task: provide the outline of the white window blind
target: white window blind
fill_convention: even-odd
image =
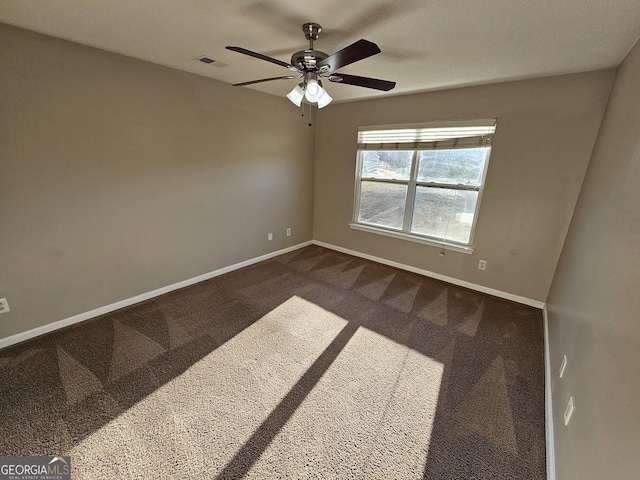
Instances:
[[[423,125],[412,127],[404,126],[400,128],[360,127],[358,134],[358,150],[380,150],[443,149],[470,148],[490,145],[495,131],[495,119],[481,120],[476,123],[470,124],[464,121],[436,126]]]

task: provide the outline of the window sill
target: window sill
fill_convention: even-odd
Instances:
[[[406,233],[402,232],[393,231],[373,226],[355,223],[352,223],[348,225],[353,229],[382,235],[414,242],[433,246],[444,249],[451,250],[467,254],[472,254],[475,250],[475,248],[471,246],[466,246],[440,241]]]

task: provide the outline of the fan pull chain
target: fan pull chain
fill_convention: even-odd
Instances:
[[[311,104],[307,104],[304,100],[301,104],[301,111],[302,109],[301,117],[305,117],[305,106],[308,105],[309,109],[307,116],[309,119],[308,123],[308,127],[312,127],[313,125],[313,117],[316,115],[313,115],[313,105]]]
[[[309,108],[309,111],[307,115],[309,119],[308,126],[311,127],[313,126],[312,119],[312,105],[308,104]],[[305,107],[307,103],[303,101],[301,104],[302,114],[301,112],[301,117],[305,117]]]

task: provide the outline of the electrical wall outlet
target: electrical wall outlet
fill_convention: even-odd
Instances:
[[[564,425],[567,426],[570,420],[574,410],[575,409],[574,400],[572,396],[570,396],[567,406],[564,413]]]
[[[0,298],[0,314],[7,313],[11,310],[10,309],[7,301],[6,298],[2,298],[1,300]]]
[[[272,241],[273,239],[273,233],[268,233],[267,239],[269,240],[267,241]]]
[[[567,359],[566,355],[563,355],[563,359],[559,370],[559,377],[562,378],[564,374],[567,364]]]
[[[479,260],[478,269],[481,270],[486,270],[487,262],[486,260]]]
[[[286,234],[287,236],[291,236],[292,232],[291,228],[287,228],[286,230]]]

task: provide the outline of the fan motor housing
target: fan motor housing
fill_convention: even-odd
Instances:
[[[308,49],[294,53],[291,58],[291,64],[303,70],[308,71],[314,71],[317,69],[316,65],[323,60],[329,56],[327,53],[321,51]]]

